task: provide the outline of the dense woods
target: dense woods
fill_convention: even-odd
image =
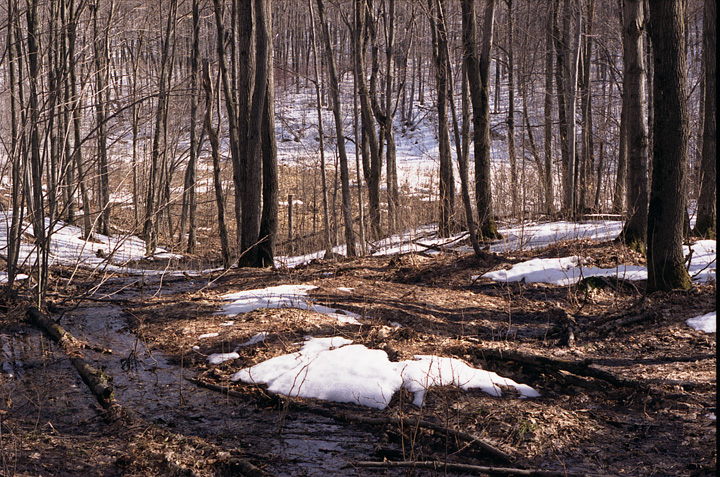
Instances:
[[[285,2],[265,0],[62,1],[8,0],[3,3],[0,93],[4,106],[1,127],[3,184],[9,192],[1,204],[9,216],[7,262],[11,287],[19,265],[17,251],[28,220],[37,250],[35,276],[41,296],[47,276],[49,240],[58,221],[82,226],[86,237],[123,233],[141,235],[151,256],[158,245],[191,254],[214,249],[224,266],[271,266],[276,255],[324,250],[344,242],[347,255],[366,254],[369,242],[420,224],[437,223],[443,237],[468,228],[477,255],[483,241],[499,237],[496,222],[560,216],[577,221],[595,214],[619,214],[627,221],[620,240],[682,268],[681,247],[689,210],[698,216],[693,234],[715,237],[715,1],[517,0],[376,0]],[[404,154],[396,145],[419,127],[431,132],[436,149],[427,153],[437,166],[422,178],[423,191],[397,171]],[[316,112],[300,125],[293,115],[300,109]],[[681,286],[687,281],[664,278],[657,288]],[[281,155],[287,141],[310,145]]]

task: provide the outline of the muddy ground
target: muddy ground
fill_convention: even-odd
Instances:
[[[120,419],[110,420],[74,370],[66,353],[26,321],[23,300],[6,301],[0,325],[2,372],[0,376],[0,475],[464,475],[513,468],[565,475],[716,475],[716,336],[689,329],[684,320],[715,309],[716,284],[695,285],[690,291],[645,295],[644,283],[602,279],[569,287],[524,283],[498,284],[476,276],[529,258],[582,254],[598,266],[642,263],[642,257],[612,243],[571,242],[531,252],[477,258],[454,252],[315,262],[293,270],[233,270],[223,274],[154,278],[112,277],[99,288],[91,277],[67,283],[67,272],[57,269],[48,314],[79,339],[114,353],[82,350],[85,360],[112,376],[116,402],[124,411]],[[399,392],[385,410],[272,395],[261,386],[233,383],[228,378],[239,369],[297,350],[307,336],[344,336],[372,348],[386,350],[391,360],[409,359],[420,353],[454,357],[534,387],[543,396],[527,400],[506,391],[503,397],[445,387],[430,390],[423,408],[413,407],[411,394]],[[359,314],[361,325],[346,324],[312,311],[290,309],[258,310],[233,317],[218,315],[223,294],[282,284],[312,284],[312,302]],[[265,342],[238,349],[240,358],[209,366],[209,354],[231,351],[259,332],[269,333]],[[500,454],[467,439],[474,435]],[[411,467],[391,469],[389,462],[401,462]],[[387,467],[360,467],[365,460]]]

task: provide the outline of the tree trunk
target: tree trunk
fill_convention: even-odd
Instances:
[[[213,163],[213,177],[218,217],[219,232],[221,245],[221,253],[224,269],[230,268],[232,262],[227,229],[225,221],[225,203],[220,174],[219,149],[219,142],[217,130],[212,125],[212,115],[214,98],[214,94],[207,61],[203,65],[203,86],[205,93],[205,105],[204,128],[207,134],[211,147]]]
[[[514,59],[514,23],[513,0],[506,0],[508,20],[507,31],[508,36],[507,53],[508,73],[507,77],[508,85],[508,110],[507,114],[508,142],[508,153],[510,165],[511,181],[511,213],[513,218],[518,218],[519,208],[519,189],[517,163],[515,139],[515,110]]]
[[[635,250],[644,251],[647,234],[647,209],[648,205],[647,188],[647,142],[645,88],[646,80],[645,75],[643,39],[645,23],[643,0],[623,0],[624,82],[624,96],[623,101],[627,108],[627,135],[628,179],[627,197],[628,219],[619,238]]]
[[[260,226],[260,242],[258,246],[258,267],[274,267],[275,246],[278,227],[278,193],[279,195],[277,156],[277,148],[275,135],[274,82],[273,39],[272,20],[272,0],[261,0],[256,3],[258,11],[262,13],[257,15],[258,23],[258,43],[265,42],[267,54],[266,64],[267,72],[265,91],[265,98],[263,111],[261,141],[263,177],[263,205]]]
[[[686,213],[687,188],[686,179],[687,149],[689,132],[686,87],[687,72],[684,39],[684,0],[654,0],[650,8],[651,36],[654,53],[654,88],[655,114],[653,130],[653,163],[652,182],[648,218],[648,293],[657,290],[690,289],[691,281],[685,268],[682,246],[684,218]]]
[[[114,2],[110,2],[110,10],[108,18],[108,24],[105,28],[104,32],[100,32],[98,26],[98,4],[91,4],[93,23],[93,51],[95,70],[95,81],[96,87],[95,98],[97,149],[98,158],[99,192],[99,206],[100,214],[98,218],[98,230],[101,234],[109,235],[110,208],[109,203],[109,179],[106,126],[107,106],[106,86],[107,82],[107,32],[113,12]]]
[[[198,0],[192,0],[192,39],[190,85],[190,134],[189,157],[185,175],[183,197],[183,210],[180,229],[181,233],[180,244],[184,238],[186,219],[188,223],[187,253],[194,254],[197,246],[196,232],[197,228],[196,170],[197,166],[198,148],[197,127],[197,82],[199,71],[199,40],[200,20]]]
[[[354,72],[358,87],[361,115],[361,124],[364,144],[363,151],[363,168],[368,190],[370,226],[373,238],[378,239],[382,236],[382,229],[380,223],[380,199],[379,188],[382,163],[373,113],[369,89],[367,84],[364,54],[365,50],[363,36],[365,28],[366,11],[367,7],[366,0],[355,0],[355,22],[353,34],[354,38]]]
[[[345,225],[345,238],[348,256],[357,256],[356,252],[351,205],[351,198],[349,186],[349,172],[342,118],[339,85],[328,24],[325,17],[323,0],[317,0],[319,17],[321,25],[325,47],[326,64],[328,69],[332,107],[335,121],[336,137],[340,166],[342,194],[342,206]]]
[[[716,238],[716,210],[716,0],[705,0],[704,4],[703,49],[705,76],[705,109],[700,179],[701,186],[698,201],[698,207],[695,234],[709,238]]]
[[[473,108],[473,118],[474,132],[476,197],[478,218],[481,236],[488,239],[500,238],[495,222],[492,206],[490,155],[489,100],[488,93],[490,54],[492,42],[495,5],[495,0],[488,0],[485,11],[482,45],[482,52],[478,55],[476,48],[476,20],[474,0],[462,0],[462,22],[464,53],[464,61],[466,65],[470,88],[470,92]]]
[[[451,232],[451,222],[454,211],[454,182],[449,131],[448,126],[448,90],[452,87],[449,83],[447,33],[444,18],[445,0],[429,0],[429,7],[431,14],[430,23],[432,38],[432,54],[435,65],[437,93],[438,127],[439,153],[439,197],[439,221],[438,232],[440,237],[448,237]]]
[[[553,26],[554,10],[557,0],[548,0],[550,7],[548,10],[545,31],[545,81],[544,104],[544,159],[545,163],[544,188],[545,193],[544,210],[548,216],[554,213],[553,169],[552,133],[553,129],[553,100],[552,96],[553,86]]]
[[[177,8],[177,0],[172,0],[170,7],[162,49],[159,83],[158,101],[155,118],[155,128],[153,138],[150,169],[148,183],[148,188],[143,235],[146,241],[146,251],[148,255],[153,253],[157,246],[157,212],[156,191],[161,182],[158,176],[162,173],[159,164],[161,152],[160,145],[163,121],[167,113],[167,78],[170,74],[168,66],[169,59],[170,39],[174,25],[174,19]]]
[[[27,25],[27,49],[29,80],[29,105],[28,117],[32,126],[30,130],[30,149],[32,218],[33,230],[37,255],[37,304],[43,303],[47,285],[48,273],[48,256],[49,248],[48,243],[51,233],[51,229],[46,231],[45,224],[45,212],[43,190],[42,160],[40,146],[39,128],[40,120],[39,99],[41,84],[39,59],[38,34],[37,28],[38,22],[37,0],[32,0],[28,6],[26,13]]]
[[[323,218],[323,238],[325,253],[329,253],[332,249],[330,239],[330,222],[328,206],[327,186],[324,136],[324,131],[322,115],[322,104],[320,84],[320,70],[316,39],[313,0],[308,0],[308,6],[310,13],[310,22],[311,44],[314,61],[313,62],[315,90],[316,94],[316,107],[318,118],[319,150],[320,156],[320,165],[322,196]],[[356,156],[358,147],[356,143]],[[358,187],[360,190],[360,184],[358,181]]]
[[[384,112],[385,122],[386,162],[386,175],[388,210],[388,233],[391,235],[397,232],[399,197],[396,158],[396,148],[393,123],[394,119],[393,94],[394,70],[395,30],[395,0],[389,0],[389,11],[386,16],[387,27],[386,32],[386,69],[385,108]]]

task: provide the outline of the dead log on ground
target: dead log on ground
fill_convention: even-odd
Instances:
[[[107,419],[113,421],[123,415],[122,408],[114,399],[114,392],[110,383],[112,378],[89,364],[84,359],[80,350],[86,346],[74,337],[61,326],[35,307],[30,307],[27,312],[30,321],[47,333],[63,350],[70,358],[71,362],[98,402],[108,412]]]
[[[485,360],[492,359],[496,360],[513,361],[544,370],[548,368],[568,371],[576,375],[595,378],[606,381],[618,387],[641,388],[645,386],[640,382],[619,377],[609,372],[591,366],[593,360],[587,359],[579,361],[554,358],[513,350],[484,348],[475,350],[476,356]]]

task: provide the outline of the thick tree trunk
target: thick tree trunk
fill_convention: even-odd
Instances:
[[[266,42],[267,57],[266,61],[267,73],[265,92],[265,99],[263,111],[261,141],[263,177],[263,204],[260,227],[260,242],[258,246],[258,259],[257,266],[262,267],[274,267],[275,246],[278,227],[278,181],[277,148],[275,134],[274,84],[273,38],[272,19],[272,0],[261,0],[256,4],[261,13],[258,17],[260,24],[258,30],[258,42],[262,41]]]
[[[686,88],[687,73],[684,38],[684,0],[654,0],[650,7],[651,37],[654,53],[654,88],[655,114],[653,132],[653,161],[652,182],[648,218],[648,293],[656,290],[687,289],[692,285],[685,267],[682,246],[684,219],[686,214],[687,186],[686,182],[687,148],[689,131]]]
[[[383,236],[380,219],[380,193],[379,188],[381,173],[382,161],[371,101],[371,94],[367,83],[365,61],[364,54],[365,50],[363,36],[366,27],[365,23],[367,6],[366,0],[355,0],[354,7],[355,22],[353,34],[354,38],[354,71],[359,93],[361,116],[361,123],[363,138],[363,169],[368,189],[369,213],[371,232],[373,238],[378,239]]]

